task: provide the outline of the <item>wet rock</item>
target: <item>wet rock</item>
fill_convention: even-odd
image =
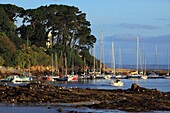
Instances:
[[[0,86],[0,91],[5,91],[7,88],[3,86]]]
[[[3,92],[3,93],[0,94],[0,99],[5,99],[8,95],[7,94]]]
[[[70,110],[72,111],[68,111],[68,113],[79,113],[76,111]]]
[[[138,84],[135,83],[131,85],[131,90],[134,91],[138,91],[140,87]]]
[[[60,108],[56,110],[58,111],[56,112],[58,112],[62,113],[63,111],[64,110]]]

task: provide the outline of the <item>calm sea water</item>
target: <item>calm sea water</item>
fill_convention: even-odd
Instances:
[[[111,89],[109,90],[116,89],[126,89],[130,88],[133,83],[136,83],[143,87],[151,89],[156,89],[165,92],[170,92],[170,79],[149,79],[145,80],[137,79],[122,79],[123,83],[124,81],[124,86],[120,87],[115,87],[110,85],[111,80],[99,79],[96,79],[92,80],[84,80],[72,82],[54,82],[49,84],[52,84],[66,87],[75,88],[75,87],[82,88],[101,89]],[[113,110],[97,109],[92,109],[84,107],[77,108],[73,107],[63,106],[51,106],[49,107],[48,105],[42,106],[38,106],[32,105],[34,106],[28,105],[23,105],[21,106],[13,104],[12,105],[4,104],[0,104],[0,113],[57,113],[59,112],[58,109],[62,109],[63,113],[66,113],[70,111],[76,111],[86,113],[90,112],[97,113],[112,113],[116,112],[121,113],[125,113],[127,112],[117,110]],[[166,111],[151,111],[151,113],[153,112],[158,113],[169,113]]]
[[[67,113],[73,111],[78,111],[80,113],[87,113],[91,112],[92,113],[112,113],[117,112],[121,113],[125,113],[127,112],[116,110],[109,110],[99,109],[101,110],[95,109],[91,109],[84,107],[77,108],[73,107],[69,107],[57,106],[50,106],[50,108],[47,106],[26,106],[10,105],[2,105],[4,106],[0,106],[0,113]],[[62,112],[58,111],[61,110],[62,110]]]
[[[52,84],[61,86],[70,87],[74,87],[83,88],[100,89],[111,89],[109,90],[116,89],[127,89],[132,87],[130,86],[134,83],[137,83],[139,86],[144,87],[149,89],[153,89],[157,88],[155,89],[165,92],[170,92],[170,79],[149,79],[145,80],[139,79],[122,79],[123,83],[124,81],[124,86],[120,87],[115,87],[111,85],[110,84],[110,83],[113,79],[108,80],[104,79],[96,79],[92,80],[86,80],[71,82],[57,82]]]
[[[50,106],[50,109],[49,106],[26,106],[10,105],[6,105],[2,104],[1,106],[0,104],[0,113],[71,113],[73,111],[75,111],[79,113],[129,113],[127,112],[118,110],[114,110],[98,109],[92,109],[84,107],[71,107],[55,106]],[[149,111],[151,112],[146,112],[149,113],[169,113],[169,111]],[[135,111],[134,113],[136,113]],[[62,109],[62,112],[61,111]]]

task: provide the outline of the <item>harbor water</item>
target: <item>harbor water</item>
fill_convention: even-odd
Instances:
[[[2,105],[4,106],[0,106],[0,113],[129,113],[125,111],[116,110],[112,110],[100,109],[91,109],[84,107],[79,108],[71,107],[53,106],[50,108],[46,106],[20,106],[16,105],[18,106],[12,105],[14,106],[10,105],[11,106]],[[150,112],[146,112],[149,113],[169,113],[169,111],[148,111]],[[131,113],[133,113],[132,111]],[[136,113],[135,111],[134,113]]]
[[[144,87],[150,89],[155,89],[159,90],[163,92],[170,92],[170,79],[164,79],[158,78],[160,79],[149,79],[145,80],[141,79],[120,79],[123,81],[124,85],[124,86],[119,87],[115,87],[111,85],[110,84],[110,83],[113,79],[108,80],[104,79],[85,80],[70,82],[54,82],[51,84],[62,86],[70,88],[69,87],[75,88],[73,87],[83,88],[100,89],[111,89],[109,90],[116,89],[127,89],[132,87],[130,86],[134,83],[137,83],[139,86]]]

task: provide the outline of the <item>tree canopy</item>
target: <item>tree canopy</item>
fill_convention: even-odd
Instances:
[[[72,61],[77,61],[75,65],[82,65],[83,57],[92,57],[89,53],[89,51],[93,46],[96,41],[95,36],[91,34],[90,22],[86,20],[86,14],[79,10],[77,7],[64,5],[56,5],[42,6],[35,9],[24,9],[24,8],[9,4],[0,4],[0,46],[1,44],[0,51],[1,55],[0,56],[5,61],[4,65],[11,66],[25,66],[24,61],[26,65],[29,61],[32,66],[36,65],[40,65],[40,64],[45,66],[50,65],[51,54],[57,53],[57,57],[62,61],[64,54],[67,56],[68,62],[68,67]],[[78,57],[81,55],[82,57]],[[10,56],[7,58],[5,57]],[[90,61],[87,62],[90,63]]]

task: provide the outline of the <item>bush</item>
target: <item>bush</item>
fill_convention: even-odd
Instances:
[[[5,62],[5,61],[0,55],[0,66],[2,66]]]

